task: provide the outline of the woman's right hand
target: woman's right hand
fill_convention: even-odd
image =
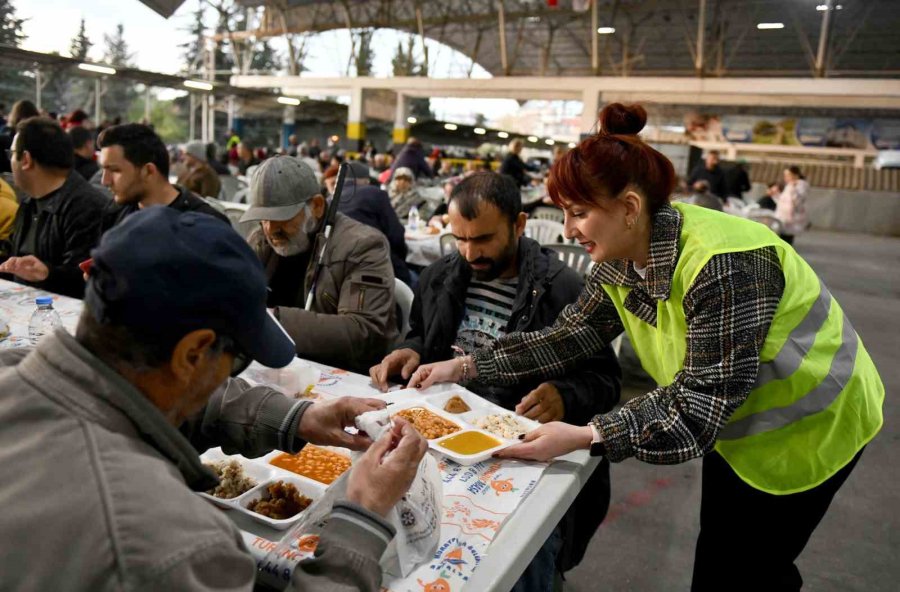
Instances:
[[[576,450],[590,448],[593,436],[593,432],[589,426],[577,426],[561,422],[551,422],[542,425],[530,432],[524,435],[523,442],[504,449],[494,454],[496,458],[522,459],[527,460],[548,461]]]
[[[456,358],[450,360],[419,366],[410,379],[407,388],[425,389],[435,384],[447,382],[454,383],[458,382],[462,377],[463,358]],[[474,364],[470,362],[470,373]]]

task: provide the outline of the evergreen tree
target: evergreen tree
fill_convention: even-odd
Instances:
[[[356,54],[356,76],[371,76],[373,68],[374,54],[371,47],[371,43],[374,35],[374,29],[369,28],[362,29],[353,35],[357,47]]]
[[[106,80],[106,92],[102,98],[102,105],[106,118],[111,120],[117,117],[126,118],[129,108],[137,94],[132,83],[128,81],[117,79],[113,76]],[[105,46],[104,61],[112,66],[125,67],[132,67],[133,56],[129,51],[124,35],[124,25],[119,24],[114,35],[104,35]]]
[[[55,73],[57,92],[57,102],[62,101],[71,105],[72,109],[80,107],[90,112],[88,103],[94,90],[94,82],[91,77],[78,75],[76,71],[66,67],[66,71],[59,71]],[[81,18],[79,30],[70,42],[69,53],[72,58],[82,61],[88,61],[88,53],[93,44],[87,35],[85,18]]]
[[[34,97],[34,83],[23,75],[18,65],[2,64],[0,68],[0,103],[4,103],[8,109],[13,102],[25,98],[30,99]],[[16,18],[15,7],[11,0],[0,0],[0,44],[18,47],[26,37],[23,30],[24,19]]]
[[[252,57],[250,68],[253,71],[258,71],[268,73],[276,73],[282,69],[282,62],[280,54],[272,48],[267,40],[264,40],[258,44],[257,48]]]
[[[205,13],[203,0],[199,0],[197,9],[193,14],[194,19],[191,25],[186,30],[191,36],[191,40],[178,45],[182,50],[182,54],[184,61],[184,70],[189,73],[193,73],[197,72],[201,69],[204,44],[205,29],[204,18]]]
[[[70,45],[69,53],[71,57],[82,61],[86,61],[89,50],[93,45],[86,33],[86,23],[84,18],[81,18],[80,27],[78,32],[71,42]]]
[[[427,61],[419,62],[414,55],[414,41],[412,37],[408,37],[405,45],[402,40],[398,42],[392,62],[393,76],[428,76]],[[428,119],[433,118],[430,108],[430,98],[416,98],[409,101],[410,114],[420,119]]]

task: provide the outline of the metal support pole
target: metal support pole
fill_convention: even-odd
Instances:
[[[201,139],[204,143],[208,142],[208,103],[206,95],[201,95],[201,102],[200,106],[201,110]]]
[[[101,91],[102,81],[98,76],[95,80],[95,116],[94,121],[95,125],[99,125],[101,118]]]
[[[234,96],[229,96],[227,100],[228,109],[227,114],[227,128],[230,130],[234,129],[234,125],[235,113],[236,109]]]
[[[591,19],[591,57],[592,71],[595,76],[599,74],[599,35],[598,31],[599,25],[598,14],[599,10],[598,5],[598,0],[591,0],[591,7],[592,12]]]
[[[402,93],[397,93],[397,100],[394,125],[392,135],[393,144],[396,146],[401,146],[406,143],[409,137],[408,106],[408,101],[406,95]]]
[[[215,141],[215,115],[216,111],[215,106],[215,94],[209,94],[207,99],[208,107],[208,124],[207,143],[211,143]]]
[[[506,37],[506,27],[504,3],[503,0],[499,0],[498,3],[499,39],[500,43],[501,65],[504,75],[509,75],[509,68]]]
[[[826,63],[827,54],[829,39],[831,16],[833,9],[833,0],[825,0],[826,9],[823,14],[815,63],[815,73],[816,77],[825,77]]]
[[[704,68],[705,27],[706,25],[706,0],[700,0],[699,3],[698,29],[697,36],[697,47],[695,63],[695,69],[698,76],[702,77]]]
[[[42,74],[40,68],[35,69],[36,91],[36,106],[38,110],[42,109],[42,90],[43,86],[42,81]]]
[[[151,123],[151,103],[152,99],[151,94],[151,90],[148,85],[145,89],[144,119],[147,124]]]
[[[196,140],[195,127],[195,118],[196,102],[196,98],[194,93],[189,93],[190,102],[189,113],[189,137],[191,141]]]

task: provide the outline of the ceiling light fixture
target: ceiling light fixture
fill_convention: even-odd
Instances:
[[[614,27],[606,26],[602,27],[597,28],[597,33],[603,35],[614,34],[616,30]]]
[[[454,131],[458,129],[458,125],[451,123],[445,123],[444,126],[445,129],[450,131]]]
[[[111,67],[93,64],[86,63],[82,63],[78,65],[79,69],[92,72],[109,75],[116,75],[116,70]]]
[[[417,118],[411,116],[407,118],[407,122],[411,124],[413,124],[417,123]]]
[[[498,137],[504,139],[509,138],[509,134],[508,133],[504,131],[501,131],[497,133]]]
[[[297,106],[301,103],[300,99],[294,97],[280,96],[277,98],[277,102],[281,104],[293,106]]]
[[[190,80],[185,80],[183,84],[187,87],[195,89],[209,91],[213,89],[213,84],[206,82]]]
[[[475,134],[482,135],[486,134],[486,130],[484,128],[476,127],[473,131]]]
[[[762,30],[768,30],[783,29],[785,24],[778,22],[774,22],[772,23],[760,23],[757,25],[757,29]]]

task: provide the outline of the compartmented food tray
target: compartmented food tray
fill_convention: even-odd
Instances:
[[[527,432],[537,427],[538,423],[515,414],[462,389],[418,397],[410,396],[407,392],[402,396],[391,397],[394,403],[390,408],[391,416],[399,415],[408,419],[411,411],[425,417],[426,422],[452,424],[457,429],[429,430],[431,426],[427,424],[424,435],[428,440],[431,449],[463,465],[469,465],[489,459],[494,453],[518,442],[518,434]],[[479,424],[494,426],[484,420],[495,417],[505,418],[519,428],[515,432],[507,431],[505,436],[479,426]]]
[[[252,479],[256,484],[234,497],[226,498],[218,497],[206,492],[197,493],[219,507],[244,513],[253,520],[279,530],[287,529],[301,519],[305,508],[291,516],[279,519],[264,515],[249,508],[254,507],[260,508],[259,501],[269,501],[265,511],[282,510],[286,507],[291,508],[297,497],[287,495],[285,501],[274,504],[271,498],[270,486],[281,483],[274,491],[278,494],[293,491],[283,486],[292,485],[297,492],[311,503],[319,499],[327,489],[327,485],[268,464],[264,461],[265,457],[258,459],[247,459],[241,456],[230,456],[223,453],[219,447],[206,451],[200,458],[206,465],[221,462],[228,463],[235,462],[240,468],[243,475]],[[275,456],[281,452],[272,452],[269,456]]]

